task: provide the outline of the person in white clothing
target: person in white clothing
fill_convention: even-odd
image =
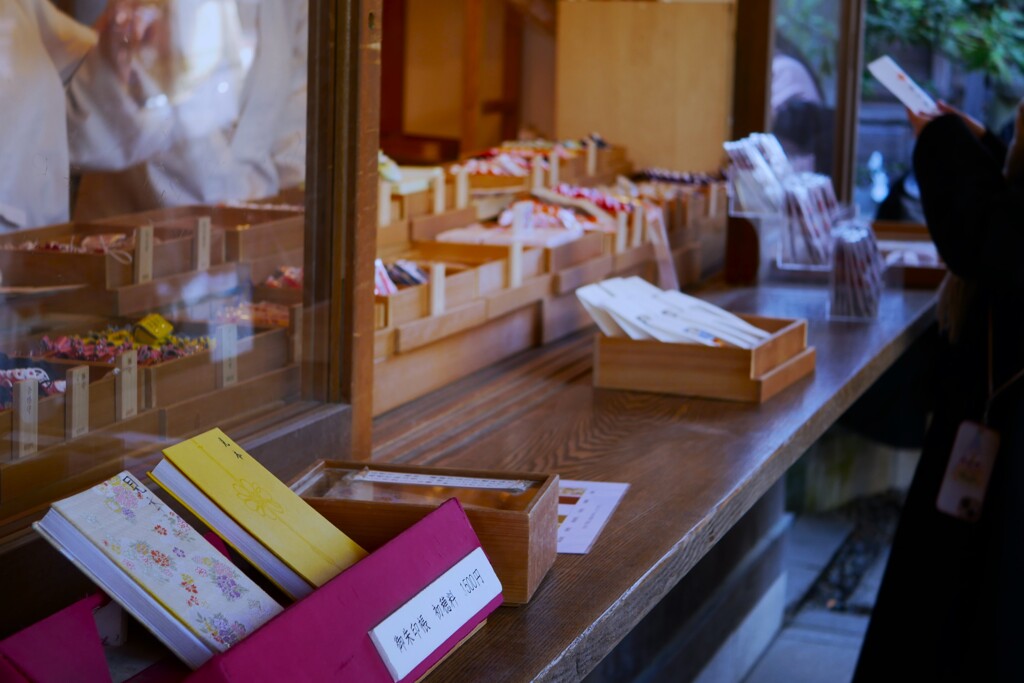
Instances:
[[[69,166],[72,161],[86,168],[120,169],[155,153],[168,144],[171,121],[166,107],[142,107],[130,94],[129,82],[142,83],[132,72],[132,55],[123,50],[123,2],[112,2],[97,24],[98,31],[77,22],[45,0],[0,0],[0,157],[6,165],[0,176],[0,235],[7,231],[65,222],[69,215]]]
[[[190,16],[217,17],[203,26],[210,58],[209,73],[172,78],[169,97],[176,116],[175,139],[167,149],[120,173],[84,173],[74,216],[86,219],[137,212],[159,207],[244,201],[265,198],[301,184],[305,178],[305,148],[308,3],[304,0],[172,0],[178,9],[172,24],[181,32],[171,38],[172,45],[186,42]]]

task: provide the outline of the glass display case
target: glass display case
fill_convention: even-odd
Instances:
[[[159,460],[161,449],[213,426],[224,429],[278,476],[290,476],[320,457],[368,458],[370,353],[358,331],[372,329],[372,300],[353,295],[371,281],[376,179],[379,1],[154,0],[123,2],[24,0],[0,7],[0,148],[5,164],[0,180],[0,570],[4,586],[3,634],[40,616],[63,590],[40,602],[29,577],[51,560],[29,529],[53,501],[95,484],[125,468],[141,476]]]

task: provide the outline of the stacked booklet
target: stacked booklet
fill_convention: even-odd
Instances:
[[[127,470],[86,491],[55,503],[34,528],[193,669],[236,643],[282,611],[282,607]],[[365,556],[366,552],[304,501],[217,428],[164,450],[165,457],[149,475],[293,599],[301,599]]]
[[[194,668],[236,643],[281,611],[282,607],[240,571],[176,513],[161,502],[136,478],[126,471],[90,489],[55,503],[34,528],[189,666]]]
[[[333,525],[218,428],[164,449],[165,456],[150,474],[152,478],[286,593],[294,599],[304,597],[365,556],[367,552]]]

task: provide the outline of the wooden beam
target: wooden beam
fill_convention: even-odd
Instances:
[[[310,23],[310,83],[308,112],[308,165],[304,273],[304,302],[312,328],[302,355],[304,396],[317,401],[346,402],[352,406],[351,458],[369,458],[372,422],[373,312],[373,262],[376,240],[377,152],[379,144],[380,90],[381,0],[351,0],[342,4],[331,0],[311,0],[311,16],[328,19]]]
[[[557,6],[556,0],[506,0],[507,7],[513,9],[523,17],[539,26],[549,33],[554,34],[556,30]]]
[[[462,99],[461,124],[461,154],[471,153],[477,146],[477,135],[480,113],[480,68],[482,46],[483,18],[483,0],[463,0]]]
[[[840,19],[838,53],[836,114],[832,178],[837,198],[843,202],[852,202],[861,86],[861,75],[863,71],[863,52],[864,18],[866,10],[866,0],[843,0]]]
[[[505,107],[501,112],[501,135],[504,140],[514,139],[518,136],[519,122],[519,108],[521,97],[524,28],[523,17],[509,6],[505,6],[504,14],[502,100]]]
[[[735,72],[733,98],[733,121],[732,140],[738,139],[755,132],[763,132],[769,130],[771,118],[771,70],[774,42],[776,7],[776,0],[737,0],[737,16],[735,50]]]
[[[402,133],[404,129],[404,108],[406,29],[406,0],[382,0],[381,81],[380,131],[382,136]]]

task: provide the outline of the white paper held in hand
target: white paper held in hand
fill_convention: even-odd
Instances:
[[[868,64],[869,71],[902,103],[913,112],[919,114],[932,115],[940,113],[936,102],[890,57],[886,55],[875,60]]]

